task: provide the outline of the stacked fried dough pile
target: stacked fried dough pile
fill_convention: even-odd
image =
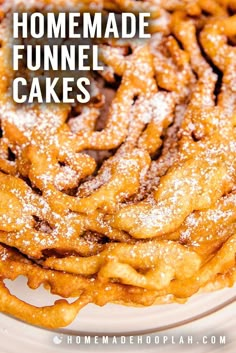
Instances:
[[[67,3],[75,10],[94,8],[105,11],[152,11],[151,26],[152,38],[149,42],[112,40],[100,42],[100,59],[106,70],[94,74],[94,97],[88,105],[78,106],[61,105],[17,106],[11,102],[9,86],[14,74],[11,69],[10,27],[8,16],[12,3],[7,0],[2,2],[1,21],[0,78],[0,116],[1,120],[0,165],[0,310],[33,324],[54,328],[68,325],[75,318],[82,307],[89,303],[103,305],[109,302],[143,306],[171,302],[182,302],[199,291],[209,291],[232,285],[236,278],[235,263],[236,241],[236,14],[235,0],[171,0],[59,1],[54,0],[18,1],[17,4],[25,4],[35,10],[61,8]],[[74,297],[72,305],[63,299],[48,307],[37,308],[11,295],[3,283],[5,279],[13,280],[20,275],[27,276],[29,287],[35,289],[42,284],[53,293],[65,298]]]

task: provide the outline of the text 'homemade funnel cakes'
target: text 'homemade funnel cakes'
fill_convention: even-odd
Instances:
[[[69,325],[85,305],[93,303],[101,306],[111,302],[132,306],[145,306],[175,302],[182,303],[197,292],[210,291],[233,285],[236,278],[236,61],[236,5],[234,0],[170,0],[56,1],[52,0],[22,1],[14,8],[15,1],[2,0],[0,32],[0,118],[1,126],[0,149],[0,311],[32,324],[50,328],[56,328]],[[99,39],[99,61],[104,67],[103,71],[92,72],[92,98],[88,104],[31,104],[19,105],[13,103],[11,96],[11,83],[16,73],[12,70],[11,53],[11,11],[53,11],[70,10],[69,5],[75,11],[132,12],[150,12],[150,40]],[[29,288],[37,289],[42,283],[48,291],[63,297],[52,306],[36,307],[19,299],[9,292],[4,283],[6,279],[15,280],[19,275],[27,276]],[[66,298],[74,298],[73,302],[67,302]]]

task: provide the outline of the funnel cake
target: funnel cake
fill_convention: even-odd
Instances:
[[[109,302],[133,306],[145,306],[175,302],[184,303],[191,296],[204,291],[210,291],[233,285],[236,278],[235,264],[236,244],[236,51],[235,43],[236,29],[236,1],[225,0],[111,1],[69,1],[72,10],[130,12],[151,11],[150,29],[152,34],[150,41],[101,40],[99,56],[105,70],[101,72],[93,72],[93,95],[90,103],[85,105],[14,105],[11,99],[10,85],[15,73],[11,70],[10,17],[12,9],[17,10],[69,10],[67,1],[44,0],[19,2],[15,9],[12,2],[2,0],[1,4],[0,107],[1,134],[0,143],[0,310],[29,323],[49,328],[68,326],[86,304],[93,303],[102,306]],[[29,288],[37,289],[42,283],[48,291],[63,297],[52,306],[36,307],[23,301],[11,294],[4,283],[6,279],[15,280],[19,275],[27,276]],[[72,304],[66,298],[75,298]]]

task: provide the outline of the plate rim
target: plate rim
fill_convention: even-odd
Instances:
[[[190,318],[188,318],[179,321],[172,324],[165,325],[160,327],[140,330],[117,332],[116,331],[107,333],[105,332],[93,332],[77,331],[70,329],[62,328],[56,331],[61,334],[75,336],[80,336],[82,337],[87,336],[96,337],[94,336],[101,337],[106,336],[110,337],[117,336],[115,337],[126,336],[136,336],[164,332],[171,329],[177,328],[196,321],[209,316],[224,309],[226,307],[236,302],[236,294],[231,297],[231,298],[220,304],[202,313],[195,315]],[[184,305],[183,303],[179,305]],[[51,330],[54,332],[56,330]]]
[[[42,330],[46,332],[56,333],[61,334],[68,336],[79,336],[83,337],[87,336],[94,337],[100,337],[109,336],[107,337],[135,336],[151,334],[163,332],[180,327],[199,320],[212,315],[217,312],[221,311],[226,307],[236,302],[236,294],[232,293],[232,297],[208,310],[185,319],[159,327],[155,327],[147,329],[124,331],[99,332],[91,331],[76,330],[68,328],[64,328],[52,329],[30,324],[20,319],[8,314],[1,312],[1,314],[21,323],[25,324],[27,326]],[[234,286],[228,290],[235,288]],[[203,294],[209,294],[208,292]],[[184,303],[179,305],[185,305]]]

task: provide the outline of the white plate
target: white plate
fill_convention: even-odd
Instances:
[[[76,320],[68,327],[62,330],[51,331],[28,325],[4,314],[0,314],[0,353],[40,353],[97,352],[113,352],[120,353],[131,352],[154,353],[158,352],[167,353],[181,352],[202,353],[216,352],[235,353],[236,343],[235,331],[236,323],[236,287],[216,292],[194,296],[187,304],[174,304],[141,308],[132,308],[116,305],[107,305],[102,308],[90,305],[82,309]],[[209,344],[205,345],[196,343],[192,345],[182,345],[170,343],[158,346],[154,344],[149,345],[145,344],[141,345],[136,344],[113,345],[94,344],[94,340],[90,345],[75,344],[75,338],[81,335],[111,335],[121,335],[146,334],[152,332],[156,333],[141,337],[151,337],[153,341],[157,337],[179,337],[183,335],[191,335],[195,337],[212,336],[222,334],[227,337],[227,344],[223,346]],[[8,281],[8,288],[22,299],[39,306],[52,303],[43,288],[33,292],[26,287],[26,280],[22,277],[13,282]],[[73,333],[73,344],[68,344],[67,338]],[[54,296],[54,300],[58,297]]]
[[[129,307],[118,305],[108,304],[103,307],[99,307],[95,305],[91,304],[82,309],[77,318],[69,327],[59,330],[63,333],[79,335],[125,335],[142,334],[161,331],[182,325],[208,315],[218,310],[235,301],[236,297],[236,285],[232,288],[228,288],[215,292],[196,295],[189,299],[188,303],[182,304],[171,304],[159,305],[148,307]],[[11,292],[20,298],[32,304],[39,306],[51,304],[60,297],[49,295],[41,286],[38,290],[33,291],[28,288],[24,277],[19,277],[15,282],[6,281],[7,285]]]

